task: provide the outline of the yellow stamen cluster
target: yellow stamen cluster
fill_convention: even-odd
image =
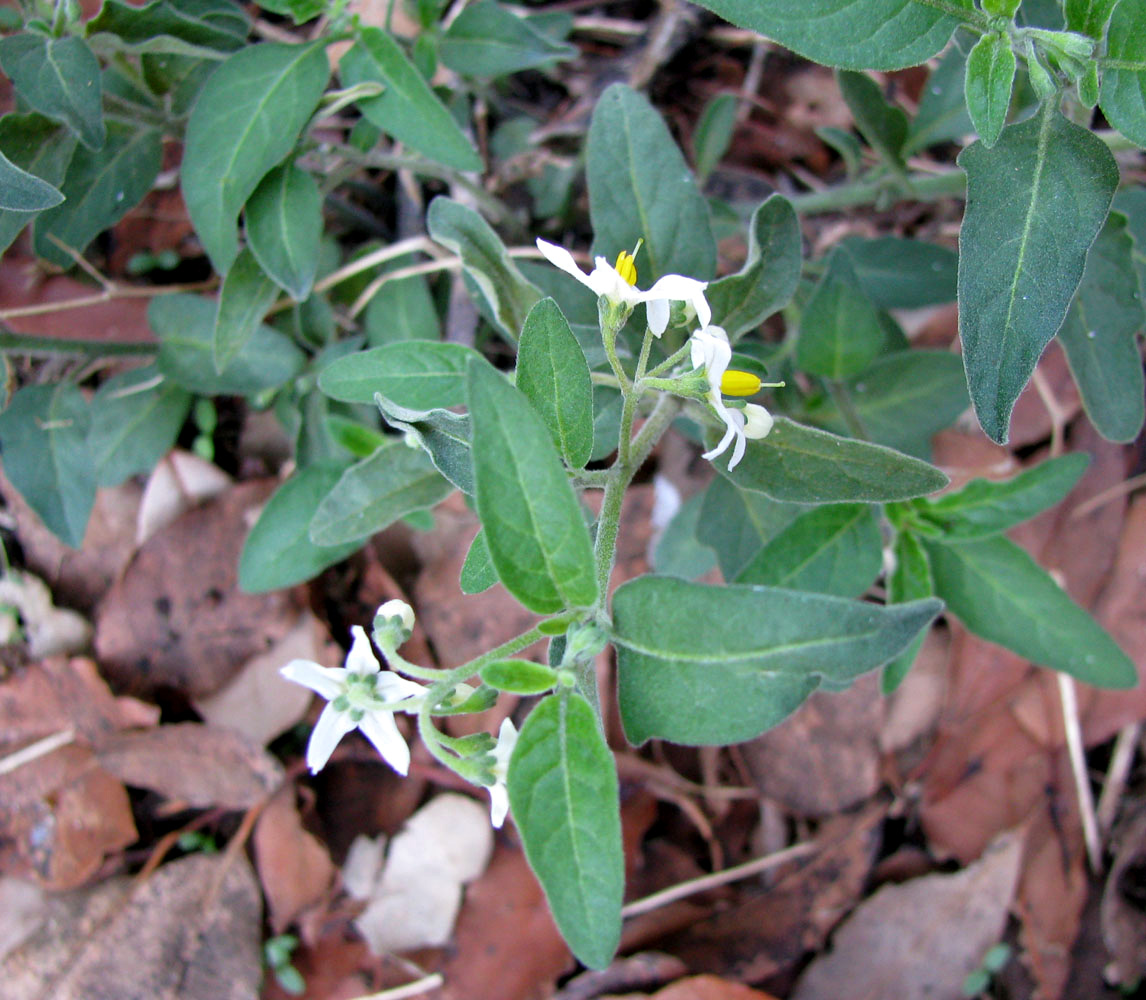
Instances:
[[[759,391],[762,385],[762,380],[752,373],[731,369],[725,372],[721,379],[720,387],[722,395],[745,397],[754,395]]]
[[[637,279],[637,273],[634,256],[627,251],[622,250],[619,254],[616,261],[615,269],[624,281],[631,286],[635,286]]]

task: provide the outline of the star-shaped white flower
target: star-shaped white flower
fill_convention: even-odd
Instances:
[[[500,828],[503,824],[509,809],[508,792],[505,784],[510,758],[516,745],[519,733],[511,720],[507,717],[500,726],[497,744],[492,752],[495,760],[493,771],[495,783],[488,787],[491,803],[491,823],[494,828]]]
[[[737,394],[748,394],[749,385],[741,386],[742,376],[754,381],[753,392],[761,386],[760,380],[748,373],[728,372],[732,351],[726,332],[718,326],[705,326],[693,333],[690,343],[691,358],[694,368],[703,368],[709,385],[708,401],[726,427],[725,434],[717,445],[701,457],[711,461],[725,452],[734,441],[733,453],[728,465],[730,472],[741,460],[745,451],[747,438],[763,438],[772,430],[773,418],[765,408],[756,404],[747,404],[743,409],[726,407],[722,397],[722,386],[728,373],[739,377],[729,380],[737,384],[732,391]]]
[[[598,296],[623,304],[630,310],[638,303],[645,303],[649,328],[659,338],[667,327],[670,314],[670,301],[681,301],[691,304],[702,327],[706,327],[711,320],[711,311],[704,294],[707,282],[676,274],[663,275],[646,292],[635,288],[636,272],[631,255],[623,252],[618,261],[619,268],[609,264],[605,257],[596,256],[594,269],[587,274],[578,266],[571,253],[563,247],[538,238],[536,242],[538,248],[548,261],[589,288]]]
[[[295,659],[280,669],[281,676],[311,689],[328,701],[311,735],[307,750],[307,764],[312,774],[323,768],[344,734],[359,728],[394,770],[403,775],[407,774],[410,761],[409,749],[393,718],[394,711],[418,712],[425,694],[425,688],[390,671],[382,671],[363,628],[356,626],[352,627],[353,642],[343,668],[327,668],[311,661]]]

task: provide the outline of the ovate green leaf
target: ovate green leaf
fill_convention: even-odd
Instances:
[[[849,253],[838,249],[831,255],[827,269],[810,297],[800,318],[800,331],[796,352],[796,363],[803,370],[830,378],[839,379],[858,374],[870,364],[883,348],[885,335],[877,310],[860,288]]]
[[[405,407],[420,410],[454,407],[465,402],[465,367],[469,359],[481,357],[472,349],[460,344],[447,343],[398,342],[339,358],[324,368],[319,375],[319,389],[332,398],[349,403],[373,403],[377,392]]]
[[[991,148],[996,143],[1005,124],[1010,104],[1016,65],[1016,59],[1008,36],[1002,32],[982,36],[972,50],[967,60],[965,90],[966,103],[974,126],[984,147]]]
[[[278,295],[278,287],[264,272],[250,249],[243,249],[224,279],[218,303],[213,345],[215,367],[218,373],[224,372],[260,326],[267,311]]]
[[[443,63],[455,72],[468,76],[502,76],[525,69],[550,65],[559,60],[570,59],[577,55],[576,47],[554,40],[535,28],[528,19],[520,17],[494,0],[481,0],[467,6],[451,24],[441,39],[440,54]]]
[[[0,152],[0,210],[24,213],[35,213],[52,207],[64,200],[64,195],[51,184],[19,167]]]
[[[20,96],[31,109],[64,123],[77,134],[81,142],[90,150],[99,150],[105,139],[99,62],[85,41],[77,37],[50,38],[34,33],[19,33],[0,40],[0,65]]]
[[[1106,56],[1102,60],[1102,78],[1099,105],[1106,119],[1124,135],[1139,146],[1146,147],[1146,6],[1134,0],[1121,0],[1113,12],[1108,28]]]
[[[61,184],[77,143],[76,137],[67,127],[34,112],[26,114],[8,114],[0,118],[0,147],[15,166],[54,187]],[[0,254],[8,248],[22,229],[37,216],[26,211],[0,210]]]
[[[304,301],[310,293],[317,269],[322,229],[322,199],[317,184],[311,175],[291,164],[285,164],[271,171],[259,184],[246,204],[246,230],[250,248],[263,271],[297,301]]]

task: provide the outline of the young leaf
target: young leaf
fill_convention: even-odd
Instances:
[[[423,411],[401,406],[379,393],[375,393],[375,402],[386,422],[422,447],[440,473],[467,496],[472,496],[475,491],[470,447],[471,433],[469,415],[458,414],[439,408]]]
[[[0,66],[28,106],[50,118],[64,122],[87,148],[94,151],[102,147],[106,136],[102,108],[102,94],[99,63],[86,42],[78,37],[49,38],[34,33],[19,33],[0,40]]]
[[[310,540],[317,546],[333,546],[351,542],[358,543],[384,529],[397,520],[413,512],[433,507],[452,492],[453,486],[440,475],[423,452],[408,448],[400,443],[393,443],[378,449],[374,454],[346,469],[318,506],[310,523]]]
[[[82,544],[96,489],[95,467],[87,441],[89,418],[88,404],[79,389],[69,381],[53,385],[29,385],[18,390],[0,417],[0,442],[6,476],[48,528],[67,545],[78,549]]]
[[[483,530],[479,530],[472,541],[461,571],[459,583],[463,593],[469,595],[480,593],[495,585],[498,580],[485,539]]]
[[[908,129],[907,116],[903,109],[889,102],[876,82],[868,74],[846,70],[838,70],[836,76],[841,93],[851,112],[856,127],[885,163],[895,166],[903,165],[902,150],[906,140]]]
[[[632,250],[639,237],[645,241],[637,259],[638,273],[649,283],[669,272],[704,280],[712,277],[715,269],[715,243],[712,237],[707,204],[659,113],[636,91],[617,83],[604,91],[593,112],[586,149],[591,224],[594,232],[594,253],[614,259],[620,250]]]
[[[944,48],[954,30],[963,23],[981,24],[985,19],[968,0],[954,0],[940,5],[929,0],[721,0],[698,0],[699,4],[736,25],[753,30],[814,61],[830,66],[859,70],[865,69],[892,70],[921,64]]]
[[[1040,114],[1007,128],[991,151],[978,142],[963,151],[958,159],[968,178],[967,204],[960,235],[959,276],[959,321],[965,366],[972,399],[981,426],[995,442],[1006,442],[1011,411],[1047,343],[1060,327],[1083,274],[1086,256],[1106,217],[1119,175],[1112,153],[1091,132],[1066,120],[1049,101]]]
[[[245,541],[239,561],[238,580],[240,588],[247,593],[259,593],[287,587],[311,579],[326,568],[347,558],[361,546],[361,540],[357,540],[334,546],[318,546],[309,537],[309,524],[320,502],[337,483],[345,468],[345,464],[327,459],[301,469],[279,487],[267,502]]]
[[[1103,31],[1118,0],[1065,0],[1064,11],[1067,30],[1083,33],[1099,40],[1103,38]]]
[[[1072,453],[1045,461],[1005,481],[997,482],[976,478],[959,490],[934,499],[917,500],[914,505],[926,521],[941,527],[944,542],[972,540],[1003,532],[1060,502],[1076,484],[1089,463],[1089,456],[1082,453]]]
[[[55,206],[64,200],[64,196],[56,187],[37,176],[22,169],[0,153],[0,210],[24,213],[36,213]]]
[[[105,487],[118,485],[133,475],[149,472],[173,446],[191,406],[191,397],[188,391],[161,377],[155,364],[116,375],[102,384],[91,401],[91,425],[87,441],[96,469],[98,484]]]
[[[796,364],[805,371],[835,379],[845,378],[862,372],[880,352],[885,343],[885,333],[876,309],[859,287],[850,257],[846,251],[837,249],[831,255],[827,269],[810,297],[800,318],[800,333],[796,350]]]
[[[263,271],[297,301],[301,302],[309,296],[316,275],[322,230],[322,199],[317,184],[311,175],[290,163],[276,168],[264,177],[246,204],[246,231],[251,250]]]
[[[705,294],[713,312],[713,323],[724,328],[731,339],[758,326],[773,313],[789,302],[798,282],[802,266],[802,238],[797,216],[789,201],[779,194],[772,194],[756,208],[749,226],[747,256],[741,270],[710,283]]]
[[[1099,104],[1103,114],[1111,124],[1138,146],[1146,147],[1146,71],[1146,5],[1128,0],[1121,0],[1113,11],[1107,34],[1106,56],[1102,61],[1103,68]]]
[[[250,249],[243,249],[224,279],[219,298],[213,341],[213,353],[216,372],[222,374],[258,329],[267,311],[278,295],[278,287],[264,272]]]
[[[26,114],[8,114],[0,118],[0,146],[14,165],[53,187],[58,187],[62,182],[77,143],[75,135],[64,126],[35,112]],[[0,210],[0,253],[4,252],[28,223],[37,216],[26,211]]]
[[[542,700],[525,721],[509,764],[507,787],[512,814],[530,865],[541,884],[558,927],[576,957],[588,967],[600,969],[609,964],[619,943],[624,874],[617,778],[613,756],[605,742],[593,710],[581,696],[565,691]]]
[[[582,468],[589,461],[593,444],[593,406],[591,376],[584,354],[560,309],[551,297],[537,303],[526,317],[520,339],[516,371],[516,384],[542,418],[557,448],[569,466],[574,469]]]
[[[548,66],[558,61],[574,58],[578,51],[575,47],[553,39],[533,27],[529,19],[520,17],[493,0],[482,0],[466,7],[452,22],[441,38],[440,57],[446,66],[463,76],[486,77],[504,76],[525,69]]]
[[[1088,415],[1098,432],[1111,441],[1130,441],[1136,437],[1146,418],[1143,373],[1136,339],[1146,323],[1133,255],[1133,244],[1124,215],[1113,211],[1089,252],[1080,287],[1058,335]]]
[[[552,689],[557,684],[557,673],[550,667],[530,661],[514,659],[496,661],[485,665],[479,672],[483,682],[501,691],[523,695],[534,695],[544,693]]]
[[[927,553],[918,538],[909,532],[899,532],[896,537],[893,550],[896,565],[887,578],[888,604],[897,604],[930,597],[935,595]],[[886,696],[896,690],[912,666],[927,633],[921,631],[902,653],[885,665],[881,673],[881,690]]]
[[[214,335],[217,307],[215,302],[196,295],[177,293],[153,298],[148,307],[148,322],[161,341],[158,362],[160,372],[177,384],[194,393],[205,395],[254,395],[264,390],[277,388],[301,371],[306,357],[289,339],[267,326],[259,325],[222,374],[216,372],[214,360]]]
[[[715,96],[704,108],[693,135],[693,155],[698,183],[703,184],[729,148],[735,127],[738,100],[734,94],[722,93]]]
[[[1113,640],[1024,550],[1002,535],[954,545],[924,541],[931,561],[936,591],[969,630],[1036,663],[1070,674],[1079,680],[1102,687],[1129,688],[1138,683],[1135,665]]]
[[[859,287],[871,302],[881,309],[911,309],[954,301],[957,293],[957,254],[945,247],[921,241],[892,237],[866,238],[850,235],[839,242],[851,261],[855,279]]]
[[[505,588],[528,609],[542,614],[594,604],[598,591],[592,547],[581,511],[543,421],[523,395],[486,362],[474,360],[468,365],[467,394],[472,427],[473,457],[477,509],[494,566]]]
[[[357,42],[341,59],[339,69],[343,84],[348,87],[365,82],[379,82],[385,87],[381,95],[359,99],[356,103],[363,115],[380,130],[439,163],[464,171],[482,170],[482,161],[448,110],[392,37],[378,27],[365,27],[360,30]]]
[[[995,145],[1005,124],[1010,105],[1016,66],[1016,59],[1008,36],[1003,33],[993,33],[982,36],[971,51],[966,63],[965,95],[967,107],[976,131],[984,147],[989,149]]]
[[[941,471],[926,463],[881,446],[843,438],[778,417],[771,433],[762,440],[750,441],[742,462],[730,472],[718,462],[714,462],[718,471],[742,489],[764,493],[774,499],[805,503],[850,502],[885,502],[933,493],[947,484],[948,479]]]
[[[405,407],[422,410],[453,407],[465,402],[465,367],[469,359],[480,357],[473,349],[460,344],[399,342],[339,358],[324,368],[319,374],[319,388],[331,398],[350,403],[373,403],[375,394],[379,393]]]
[[[511,343],[516,341],[528,312],[541,296],[536,288],[524,278],[508,254],[500,239],[484,219],[471,209],[444,196],[438,196],[430,203],[426,223],[430,236],[460,257],[467,276],[476,284],[487,306],[492,320]]]
[[[623,584],[613,595],[614,641],[617,647],[618,698],[626,735],[634,745],[655,737],[692,745],[732,743],[752,738],[784,719],[817,687],[821,678],[844,683],[896,656],[941,609],[940,601],[928,600],[886,607],[842,598],[762,586],[733,585],[717,587],[666,577],[644,576]]]
[[[820,506],[798,517],[765,545],[735,577],[735,583],[767,585],[855,598],[864,593],[879,574],[882,563],[882,544],[874,509],[864,504],[831,504]]]
[[[215,269],[224,276],[238,254],[237,214],[265,175],[289,154],[322,95],[330,73],[324,46],[263,43],[239,50],[219,66],[202,89],[187,126],[181,175],[183,196],[192,223]]]
[[[162,145],[160,132],[152,128],[135,128],[113,122],[106,131],[106,140],[98,151],[78,147],[70,161],[62,186],[65,202],[38,216],[34,225],[36,253],[64,268],[75,263],[50,236],[81,253],[97,235],[116,223],[149,192],[161,167]]]

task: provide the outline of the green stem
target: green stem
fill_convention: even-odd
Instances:
[[[789,199],[798,214],[806,215],[838,211],[857,206],[876,203],[891,194],[895,200],[908,200],[927,201],[964,194],[966,184],[962,169],[954,168],[937,174],[907,178],[904,183],[896,183],[885,176],[876,180],[864,179],[823,191],[794,196]]]
[[[482,668],[488,664],[512,655],[547,636],[538,625],[458,667],[437,673],[442,682],[456,683],[467,680],[479,673]]]
[[[112,355],[135,355],[150,356],[158,353],[160,344],[147,342],[133,343],[102,340],[36,336],[0,331],[0,350],[33,355],[71,354]]]
[[[684,345],[667,359],[656,366],[645,375],[646,380],[651,377],[659,376],[670,371],[688,355],[690,351],[690,342],[686,341]]]

